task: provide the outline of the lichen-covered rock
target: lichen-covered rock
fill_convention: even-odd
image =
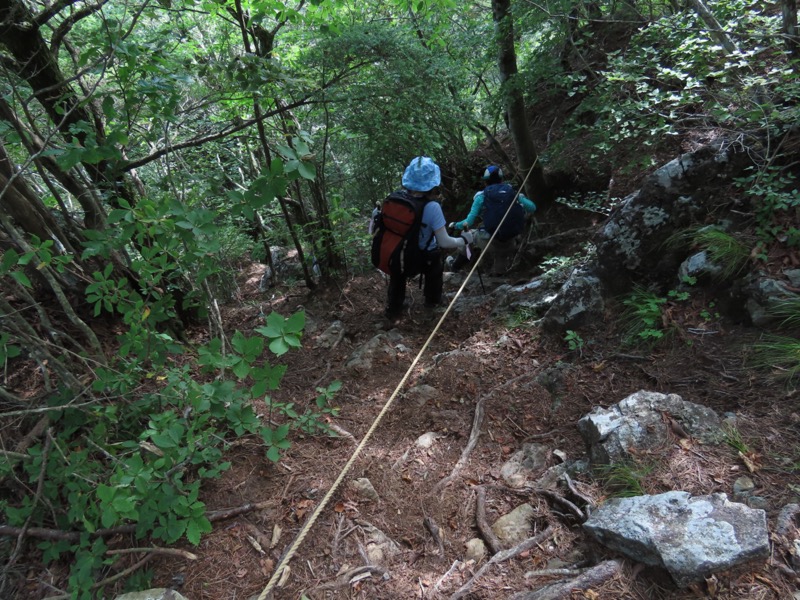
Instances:
[[[683,587],[716,572],[769,556],[770,546],[765,511],[750,509],[746,505],[729,502],[725,494],[693,497],[685,491],[673,491],[658,495],[612,499],[595,510],[583,526],[597,541],[641,563],[666,568],[678,586]]]
[[[501,476],[507,485],[512,488],[520,488],[525,486],[529,478],[545,469],[550,453],[550,448],[540,444],[524,444],[522,448],[511,456],[509,460],[501,467]]]
[[[573,270],[569,277],[553,299],[543,318],[542,326],[549,330],[560,330],[588,323],[593,320],[601,319],[605,308],[602,282],[590,267],[580,267]]]
[[[742,286],[742,292],[745,297],[745,307],[753,325],[763,327],[775,322],[779,319],[772,311],[776,306],[789,300],[797,300],[800,296],[793,291],[787,288],[787,282],[764,275],[754,275]]]
[[[740,174],[743,164],[741,157],[732,147],[709,146],[681,156],[661,167],[646,180],[641,189],[627,197],[611,216],[595,240],[601,277],[608,287],[620,289],[631,279],[657,279],[673,276],[684,257],[677,249],[671,250],[666,243],[673,234],[699,221],[704,212],[703,207],[721,187],[720,183]]]
[[[708,443],[718,442],[722,437],[721,421],[714,411],[704,406],[684,401],[681,397],[675,394],[664,394],[642,390],[630,395],[615,405],[608,408],[597,407],[578,421],[577,426],[586,444],[592,464],[608,464],[633,458],[632,454],[638,451],[656,448],[671,440],[670,418],[674,420],[690,435],[701,441]]]

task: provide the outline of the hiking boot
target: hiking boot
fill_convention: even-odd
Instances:
[[[384,317],[389,321],[393,323],[401,319],[402,315],[402,309],[387,309],[384,313]]]

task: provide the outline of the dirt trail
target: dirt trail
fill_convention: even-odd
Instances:
[[[499,468],[524,442],[542,443],[571,460],[584,456],[584,447],[574,423],[596,405],[608,406],[641,389],[677,394],[723,413],[736,412],[741,433],[751,445],[758,491],[771,504],[770,519],[797,494],[788,484],[787,461],[797,463],[800,440],[796,399],[761,374],[744,367],[744,352],[759,333],[719,322],[716,335],[679,335],[644,353],[621,348],[612,318],[581,334],[586,343],[581,353],[568,350],[564,341],[526,325],[509,328],[507,321],[489,319],[488,310],[445,322],[406,388],[425,383],[438,392],[427,401],[401,396],[291,562],[291,573],[275,598],[360,598],[381,599],[450,597],[478,567],[463,565],[465,541],[479,536],[475,518],[477,486],[484,490],[489,523],[525,501],[533,505],[536,532],[552,526],[552,534],[537,547],[512,560],[490,567],[465,598],[506,598],[521,590],[539,587],[554,577],[526,580],[524,573],[587,559],[597,563],[606,557],[602,548],[590,547],[575,519],[547,497],[505,487]],[[218,524],[193,551],[201,557],[195,562],[169,560],[158,564],[155,583],[164,586],[177,571],[186,576],[182,592],[192,600],[250,598],[261,592],[281,556],[354,450],[353,438],[299,435],[278,464],[267,461],[257,440],[242,439],[231,451],[232,469],[207,487],[203,498],[210,510],[261,502],[264,508]],[[311,324],[302,349],[285,356],[289,368],[274,401],[313,407],[316,387],[339,380],[344,383],[334,402],[341,410],[331,422],[360,441],[436,323],[419,302],[398,326],[406,352],[360,376],[343,368],[352,352],[387,327],[381,318],[385,285],[378,273],[363,275],[311,297],[295,290],[267,298],[257,287],[261,267],[253,266],[243,279],[239,301],[225,310],[229,328],[250,331],[273,309],[286,315],[302,306]],[[652,472],[641,482],[646,494],[681,488],[692,493],[731,492],[734,480],[748,472],[745,462],[729,447],[696,447],[683,451],[678,448],[652,459]],[[660,574],[627,563],[622,574],[596,590],[598,598],[694,598],[709,592],[705,589],[676,591]],[[787,598],[790,580],[774,569],[753,565],[719,578],[715,598]],[[336,576],[365,564],[370,524],[397,542],[399,552],[382,571],[375,569],[353,584]],[[477,444],[462,469],[446,487],[437,486],[454,468],[467,445],[477,402],[486,408]],[[314,338],[337,319],[345,323],[345,337],[331,350],[315,347]],[[587,477],[574,483],[582,493],[598,502],[607,494],[599,483]],[[357,478],[369,478],[380,500],[367,501],[347,485]],[[430,431],[438,435],[430,449],[417,448],[414,440]],[[438,526],[442,546],[431,534],[425,520]],[[411,303],[422,298],[419,290],[410,285]],[[562,459],[551,453],[550,465]]]

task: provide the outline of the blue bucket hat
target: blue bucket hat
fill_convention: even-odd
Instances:
[[[427,192],[440,185],[441,179],[440,168],[431,158],[424,156],[414,158],[406,168],[402,177],[402,184],[404,188],[410,191]]]

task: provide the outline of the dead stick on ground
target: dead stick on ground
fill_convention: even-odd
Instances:
[[[552,584],[531,592],[524,592],[513,596],[510,600],[567,600],[574,597],[573,592],[578,591],[584,591],[598,586],[615,576],[621,570],[621,561],[611,560],[602,562],[595,566],[585,570],[575,578],[568,581]]]
[[[331,591],[345,587],[362,579],[373,576],[383,577],[387,572],[385,568],[379,566],[369,565],[354,568],[340,575],[333,581],[322,584],[308,591],[311,593],[318,591]]]
[[[136,553],[148,553],[160,555],[166,555],[177,556],[191,560],[198,560],[198,556],[185,550],[174,548],[152,547],[140,547],[138,548],[127,548],[108,550],[105,554],[112,555],[116,555]]]
[[[478,401],[476,405],[474,418],[469,440],[459,459],[450,474],[441,480],[433,489],[435,495],[440,493],[445,487],[451,483],[466,464],[472,452],[477,444],[480,434],[480,430],[485,412],[485,401],[488,396],[483,396]]]
[[[565,576],[574,577],[580,575],[585,569],[545,569],[543,570],[538,570],[526,572],[525,577],[526,579],[530,578],[550,576]]]
[[[354,444],[358,446],[358,442],[354,436],[349,432],[337,425],[330,422],[327,427],[342,437],[347,439]]]
[[[497,564],[513,558],[526,551],[538,545],[552,534],[553,528],[549,526],[546,529],[535,536],[524,541],[510,549],[501,551],[496,554],[476,572],[474,576],[451,596],[449,600],[459,600],[468,594],[476,582],[493,564]]]
[[[502,546],[489,525],[486,516],[486,490],[481,486],[477,488],[476,499],[476,522],[479,531],[491,550],[493,555],[496,554],[502,550]]]
[[[433,587],[432,590],[435,595],[438,591],[443,582],[448,578],[461,562],[460,560],[456,560],[449,569],[443,576],[439,578]]]

